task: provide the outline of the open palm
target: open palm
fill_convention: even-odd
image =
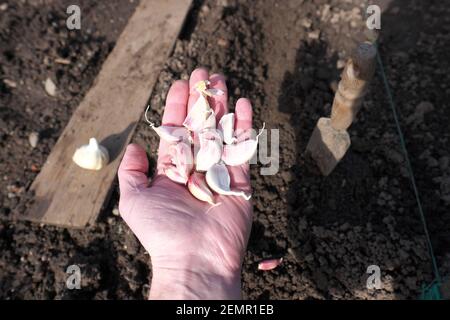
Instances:
[[[215,299],[240,297],[240,270],[251,227],[252,217],[252,207],[250,202],[236,196],[216,196],[217,206],[212,206],[193,197],[185,186],[175,183],[165,176],[162,169],[164,159],[168,151],[168,144],[161,140],[159,147],[157,173],[149,185],[147,180],[148,162],[144,149],[134,143],[128,146],[119,169],[120,198],[119,209],[122,216],[151,256],[153,272],[150,298],[204,298]],[[199,68],[192,73],[189,82],[181,80],[175,82],[168,92],[162,125],[181,126],[189,109],[198,98],[198,93],[191,88],[199,81],[209,79],[211,87],[223,90],[226,94],[209,98],[218,120],[227,112],[227,91],[224,76],[216,74],[209,76],[207,69]],[[246,99],[239,99],[236,105],[236,131],[249,131],[252,126],[252,111],[250,102]],[[250,192],[248,164],[229,168],[232,188]]]

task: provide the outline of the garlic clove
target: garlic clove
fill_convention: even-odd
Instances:
[[[170,146],[169,149],[169,153],[171,156],[172,163],[174,164],[179,174],[183,177],[186,182],[193,168],[193,158],[191,146],[183,142],[178,143]]]
[[[216,128],[216,120],[214,111],[210,107],[207,97],[210,97],[216,95],[222,95],[226,93],[219,89],[212,88],[208,89],[210,83],[207,79],[203,81],[200,81],[194,85],[194,89],[199,93],[199,97],[189,112],[183,124],[187,128],[191,131],[195,132],[199,132],[206,128],[210,129],[212,128]]]
[[[188,130],[195,132],[199,132],[204,129],[207,125],[211,125],[212,120],[208,118],[215,113],[213,111],[210,107],[205,95],[200,94],[199,98],[192,107],[184,121],[183,124]],[[215,120],[214,122],[214,128],[215,126]]]
[[[245,140],[241,142],[235,144],[225,145],[223,149],[222,157],[222,161],[226,164],[232,166],[242,165],[248,161],[253,157],[256,152],[258,144],[259,137],[262,133],[265,127],[265,122],[262,128],[257,136],[253,139]]]
[[[220,135],[217,131],[213,129],[214,130],[205,130],[199,134],[199,141],[200,147],[196,155],[196,171],[206,171],[213,165],[219,162],[221,158],[223,145],[222,139]]]
[[[215,204],[214,202],[214,198],[213,194],[209,188],[208,187],[205,180],[205,175],[197,172],[195,172],[189,177],[188,184],[188,188],[192,195],[198,199],[207,202],[211,204]]]
[[[174,143],[182,141],[188,141],[190,136],[190,135],[187,129],[183,127],[167,126],[161,126],[157,127],[152,125],[151,126],[161,139],[165,141],[170,143]]]
[[[220,120],[218,125],[218,129],[222,132],[224,142],[229,145],[237,142],[237,140],[234,136],[234,127],[235,117],[234,113],[228,113],[223,116]]]
[[[214,191],[219,194],[224,195],[228,195],[241,196],[248,200],[251,198],[251,195],[247,195],[244,191],[236,191],[230,190],[230,177],[228,171],[226,167],[223,163],[213,164],[206,174],[206,181],[209,187]]]
[[[109,161],[109,154],[107,149],[99,144],[95,138],[91,138],[89,141],[89,144],[82,146],[76,150],[72,158],[75,163],[82,168],[90,170],[99,170],[105,166]]]
[[[165,175],[171,180],[177,183],[184,184],[186,184],[188,180],[188,178],[184,175],[179,172],[178,168],[172,165],[168,165],[164,170]]]
[[[258,142],[255,140],[246,140],[237,144],[225,145],[222,154],[222,159],[227,165],[234,166],[241,165],[245,163],[251,159],[254,155],[257,149]]]
[[[280,259],[270,259],[262,261],[258,264],[258,269],[261,270],[265,271],[274,269],[283,262],[283,258],[278,258]]]
[[[203,126],[203,130],[206,129],[216,129],[216,116],[214,112],[215,111],[212,111],[207,118]]]

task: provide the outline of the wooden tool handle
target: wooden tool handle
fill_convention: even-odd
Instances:
[[[351,124],[355,118],[360,108],[363,98],[367,91],[369,85],[374,73],[375,67],[376,48],[372,43],[364,42],[358,46],[352,56],[348,61],[342,73],[336,94],[333,102],[331,114],[331,126],[337,130],[346,130]]]

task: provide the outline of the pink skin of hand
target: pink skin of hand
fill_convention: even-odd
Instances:
[[[148,161],[144,149],[137,144],[130,144],[127,148],[118,171],[120,190],[119,210],[123,218],[151,256],[153,275],[149,299],[241,299],[241,268],[252,224],[252,204],[241,197],[229,196],[216,196],[216,200],[220,205],[212,206],[193,197],[185,186],[175,183],[165,176],[162,169],[163,161],[168,152],[168,144],[161,140],[159,148],[157,171],[150,184],[147,177]],[[173,83],[167,96],[162,125],[182,126],[187,113],[198,98],[198,94],[193,88],[198,81],[210,79],[210,87],[223,90],[226,94],[208,98],[217,115],[217,121],[228,111],[227,102],[228,98],[225,78],[218,74],[209,75],[207,69],[199,68],[192,73],[189,81],[180,80]],[[235,111],[236,118],[235,122],[236,130],[245,133],[252,129],[252,108],[249,100],[242,98],[237,101]],[[249,166],[246,164],[241,166],[229,167],[232,188],[250,193]]]

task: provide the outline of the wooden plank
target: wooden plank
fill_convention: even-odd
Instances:
[[[140,119],[161,69],[172,49],[191,4],[191,0],[147,0],[141,2],[120,36],[114,49],[108,57],[94,83],[74,113],[53,149],[41,171],[30,188],[34,193],[34,200],[21,218],[38,222],[68,227],[83,227],[95,221],[110,192],[125,147],[129,142],[137,123]],[[76,148],[87,143],[90,137],[96,137],[110,152],[111,161],[108,166],[99,171],[90,171],[79,168],[71,159]]]

